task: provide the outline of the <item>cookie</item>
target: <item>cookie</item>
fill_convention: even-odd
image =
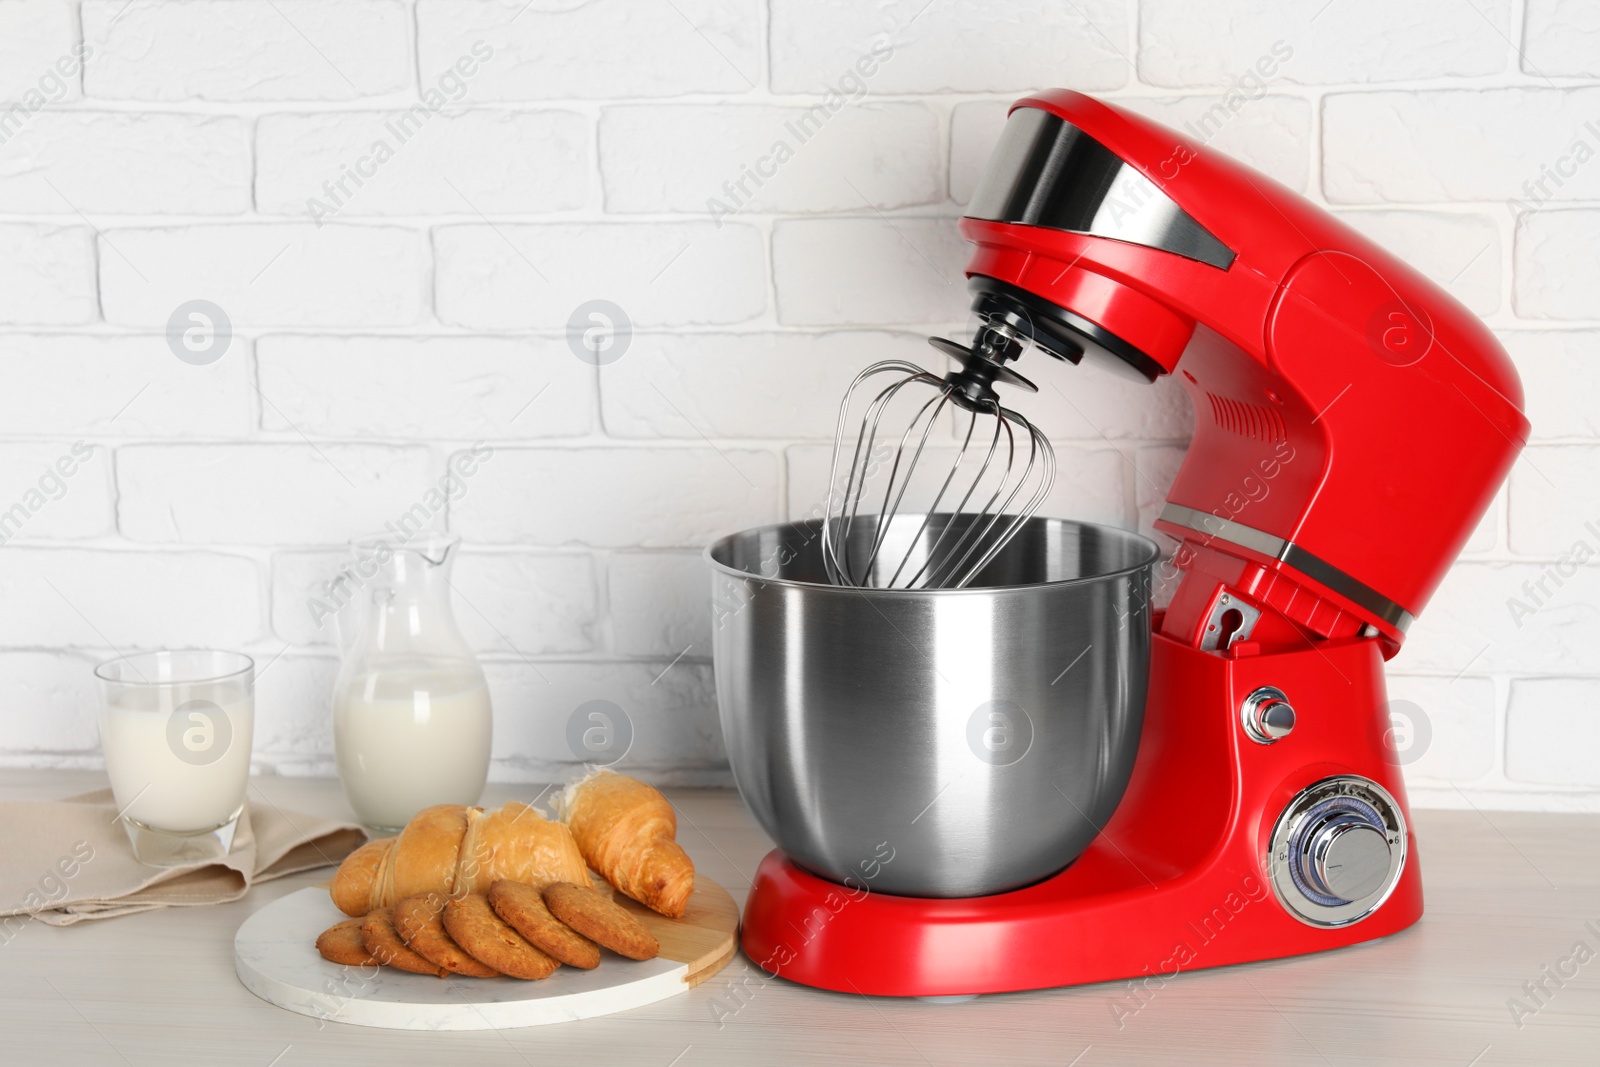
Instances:
[[[443,925],[442,914],[446,899],[438,893],[425,893],[401,899],[394,907],[394,926],[409,947],[432,962],[454,973],[472,977],[498,977],[498,972],[471,956],[452,939]]]
[[[393,908],[385,907],[370,912],[360,923],[363,945],[369,955],[379,963],[407,972],[445,977],[450,973],[448,969],[433,963],[407,946],[393,925]]]
[[[352,966],[367,966],[379,962],[364,948],[361,931],[364,918],[351,918],[339,922],[322,933],[316,940],[316,948],[323,957],[333,963]]]
[[[479,892],[450,899],[444,908],[443,920],[446,931],[462,948],[479,961],[508,976],[529,980],[545,979],[560,966],[559,962],[526,940],[493,911],[486,896]]]
[[[501,879],[491,886],[487,899],[496,914],[531,944],[563,963],[580,969],[591,969],[598,966],[601,958],[598,946],[554,917],[545,903],[539,890],[528,884]]]
[[[637,960],[651,959],[659,954],[659,945],[656,939],[640,921],[613,901],[605,898],[593,889],[559,881],[543,889],[543,900],[555,917],[581,935],[623,956]]]

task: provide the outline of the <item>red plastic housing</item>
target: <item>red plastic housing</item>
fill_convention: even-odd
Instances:
[[[960,229],[976,246],[966,274],[997,278],[1077,313],[1132,344],[1180,377],[1194,401],[1194,439],[1167,500],[1294,545],[1306,568],[1238,539],[1163,521],[1159,528],[1190,543],[1179,562],[1195,563],[1206,549],[1230,558],[1207,568],[1314,635],[1341,638],[1373,627],[1393,655],[1409,620],[1422,609],[1482,516],[1528,435],[1520,381],[1507,355],[1488,329],[1438,286],[1289,189],[1153,122],[1072,91],[1050,91],[1016,103],[1061,116],[1130,164],[1237,255],[1227,270],[1143,245],[1047,228],[963,218]],[[1197,620],[1175,603],[1170,626],[1193,625]],[[1373,609],[1381,599],[1401,612]]]

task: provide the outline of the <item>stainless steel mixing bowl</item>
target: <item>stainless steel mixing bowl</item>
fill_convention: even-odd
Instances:
[[[1102,526],[1035,517],[969,587],[957,590],[850,589],[827,583],[819,520],[751,529],[720,540],[705,551],[713,570],[713,654],[722,728],[736,783],[763,828],[797,864],[827,879],[900,896],[961,897],[997,893],[1036,882],[1064,868],[1087,846],[1122,798],[1137,750],[1147,689],[1151,579],[1157,547],[1141,536]],[[919,528],[923,515],[895,518],[887,533],[897,559]],[[935,515],[921,536],[931,542],[950,523],[966,517]],[[863,552],[876,532],[869,518],[850,532]]]

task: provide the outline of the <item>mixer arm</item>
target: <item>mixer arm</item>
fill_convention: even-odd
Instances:
[[[1200,647],[1224,629],[1222,595],[1249,605],[1251,639],[1284,644],[1375,635],[1391,655],[1476,526],[1529,434],[1516,371],[1492,332],[1438,286],[1303,197],[1236,162],[1151,121],[1075,92],[1054,89],[1017,102],[960,226],[975,246],[967,270],[975,313],[1063,361],[1099,363],[1147,381],[1174,374],[1194,401],[1195,437],[1156,526],[1180,541],[1177,570],[1195,574],[1178,584],[1163,632]]]

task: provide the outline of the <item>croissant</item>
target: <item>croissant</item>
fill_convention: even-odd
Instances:
[[[394,904],[407,897],[430,892],[450,897],[485,891],[497,880],[508,879],[540,887],[559,880],[589,884],[586,865],[567,826],[546,819],[534,806],[511,801],[493,812],[461,805],[437,805],[417,813],[397,837],[370,841],[344,859],[331,881],[330,894],[336,907],[352,917]]]
[[[560,815],[569,827],[585,862],[621,892],[661,914],[678,919],[684,914],[694,881],[694,867],[686,852],[675,842],[676,822],[673,806],[659,791],[642,781],[602,769],[567,787],[558,806]]]

